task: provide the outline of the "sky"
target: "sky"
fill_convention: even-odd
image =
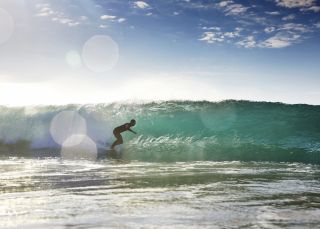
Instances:
[[[190,0],[147,0],[143,1],[125,0],[0,0],[0,105],[15,106],[79,103],[106,103],[118,101],[189,100],[201,100],[218,101],[229,99],[293,103],[320,104],[320,1],[314,0]]]

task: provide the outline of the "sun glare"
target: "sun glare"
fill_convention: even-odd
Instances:
[[[88,40],[83,46],[82,55],[85,65],[91,70],[95,72],[104,72],[110,70],[117,64],[119,57],[119,47],[117,43],[109,36],[101,35],[95,35]]]
[[[0,8],[0,44],[2,44],[8,41],[12,35],[14,30],[14,21],[12,17],[8,12],[3,9]]]

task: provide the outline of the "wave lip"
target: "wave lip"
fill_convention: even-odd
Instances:
[[[50,132],[51,123],[60,112],[71,111],[75,112],[85,121],[86,129],[86,136],[96,143],[99,149],[99,142],[106,142],[110,144],[113,140],[112,129],[116,126],[124,123],[133,118],[137,119],[137,124],[134,128],[140,135],[123,134],[125,143],[123,147],[126,157],[139,160],[158,161],[217,160],[253,160],[292,161],[312,163],[320,163],[320,106],[304,105],[300,104],[292,105],[276,103],[241,101],[229,100],[215,103],[204,101],[170,101],[143,103],[121,103],[86,105],[82,106],[78,105],[10,108],[0,106],[0,154],[9,154],[28,155],[28,152],[40,152],[45,149],[54,152],[52,155],[59,155],[62,147],[53,138]],[[68,124],[63,126],[69,126],[67,133],[72,135],[72,128]]]

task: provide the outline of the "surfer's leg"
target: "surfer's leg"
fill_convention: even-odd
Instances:
[[[123,143],[123,140],[121,134],[117,134],[116,132],[116,135],[115,133],[116,141],[112,144],[111,149],[114,149],[115,146]]]

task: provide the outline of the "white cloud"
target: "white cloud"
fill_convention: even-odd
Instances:
[[[202,36],[203,37],[198,40],[202,41],[206,41],[204,42],[210,43],[223,42],[224,40],[224,36],[222,34],[218,33],[219,34],[212,32],[204,32]]]
[[[247,48],[283,48],[303,41],[307,37],[306,34],[313,32],[320,27],[317,23],[312,25],[300,23],[291,23],[294,19],[298,19],[296,14],[284,14],[283,11],[268,11],[261,17],[252,10],[256,6],[249,6],[235,3],[235,0],[224,0],[213,4],[216,9],[220,9],[225,15],[232,15],[235,20],[242,25],[245,26],[244,29],[236,31],[228,31],[223,27],[213,27],[203,26],[199,28],[206,31],[201,34],[200,41],[204,41],[207,43],[228,43],[233,44]],[[314,0],[274,0],[277,4],[277,5],[290,8],[297,8],[296,10],[317,10]]]
[[[227,0],[223,1],[222,1],[219,3],[217,4],[221,7],[225,7],[230,4],[234,2]]]
[[[226,14],[227,15],[236,15],[241,14],[245,12],[246,12],[249,7],[245,7],[241,4],[235,4],[233,1],[229,0],[224,0],[226,1],[221,1],[221,2],[216,4],[216,7],[223,10]]]
[[[296,17],[295,16],[294,14],[290,14],[290,15],[284,17],[281,19],[285,21],[292,20]]]
[[[112,15],[104,15],[100,16],[100,19],[103,20],[112,20],[116,18],[116,16]]]
[[[118,21],[120,23],[125,22],[127,20],[124,18],[119,18]]]
[[[320,22],[314,24],[316,28],[320,28]]]
[[[151,6],[147,3],[143,1],[137,1],[135,2],[134,3],[134,7],[136,8],[145,9],[150,7]]]
[[[250,35],[251,36],[247,36],[244,40],[237,42],[237,44],[246,48],[253,48],[257,46],[257,42],[255,40],[254,36]]]
[[[305,7],[309,7],[313,5],[315,1],[316,0],[276,0],[277,5],[289,8],[293,8],[300,7],[298,8]]]
[[[81,23],[77,22],[69,22],[67,23],[69,27],[77,26]]]
[[[54,10],[53,12],[50,8],[42,8],[42,9],[38,11],[40,12],[35,15],[38,16],[44,17],[49,16],[54,14]]]
[[[287,24],[279,25],[278,28],[270,27],[265,28],[265,32],[267,33],[277,31],[277,33],[273,36],[261,42],[260,41],[259,47],[266,48],[282,48],[287,47],[300,42],[303,40],[302,34],[306,33],[311,32],[311,29],[307,26],[302,24],[294,23],[285,23]]]
[[[317,13],[318,12],[320,12],[320,6],[312,6],[308,8],[302,8],[301,11],[313,11]]]
[[[276,0],[277,4],[277,5],[289,8],[300,8],[301,11],[307,11],[320,12],[320,6],[317,6],[316,4],[316,0]]]
[[[272,37],[266,40],[266,41],[262,43],[261,47],[272,48],[283,48],[291,45],[291,42],[290,42],[286,40],[284,40],[278,37]]]
[[[269,38],[260,44],[259,46],[265,48],[282,48],[287,47],[295,43],[298,43],[301,36],[298,34],[297,34],[290,32],[285,32],[281,31],[283,32],[279,32],[274,36]]]
[[[35,15],[35,16],[40,17],[47,17],[51,18],[51,21],[66,25],[70,27],[72,27],[80,25],[81,23],[77,20],[72,19],[65,16],[64,13],[58,11],[54,11],[51,7],[50,4],[36,4],[35,7],[37,11],[37,12]],[[86,16],[82,16],[81,15],[80,20],[87,20],[83,18]]]
[[[210,30],[221,31],[221,28],[219,27],[205,27],[207,26],[201,28],[204,30]]]
[[[299,32],[304,33],[312,31],[308,28],[308,26],[302,24],[294,23],[287,23],[282,25],[279,28],[279,30],[283,30]]]
[[[231,32],[226,32],[225,31],[224,36],[230,38],[235,38],[240,36],[240,32],[243,30],[240,28],[236,28],[235,31]]]
[[[247,11],[248,7],[244,7],[243,5],[239,4],[231,4],[232,5],[228,5],[226,8],[227,15],[235,15],[243,13]]]
[[[235,38],[233,37],[240,36],[234,32],[226,32],[225,31],[224,36],[231,38]]]
[[[266,12],[266,14],[271,15],[275,15],[273,16],[277,15],[280,15],[280,12],[276,11],[272,11],[270,12]]]
[[[275,31],[277,29],[275,27],[271,26],[269,27],[267,27],[263,30],[267,33],[271,33]]]
[[[57,17],[53,17],[51,20],[55,22],[57,22],[61,24],[68,25],[70,27],[78,26],[80,23],[71,19],[62,17],[61,18]]]
[[[210,30],[211,31],[204,32],[199,40],[202,41],[204,41],[208,43],[215,43],[227,41],[228,43],[230,39],[233,39],[240,36],[240,32],[244,29],[238,27],[233,31],[221,31],[221,28],[219,27],[203,27],[202,29],[206,30]]]
[[[102,24],[98,26],[100,27],[98,28],[100,28],[104,29],[108,27],[107,25]]]
[[[45,17],[50,16],[56,14],[56,12],[51,9],[50,4],[36,4],[35,7],[37,11],[36,15],[34,16]]]
[[[127,20],[124,18],[118,18],[117,20],[117,16],[111,15],[104,15],[100,16],[100,19],[103,20],[108,20],[114,22],[118,21],[117,22],[121,23]],[[100,25],[100,28],[104,28],[106,27],[101,27]],[[104,26],[103,24],[102,26]]]

